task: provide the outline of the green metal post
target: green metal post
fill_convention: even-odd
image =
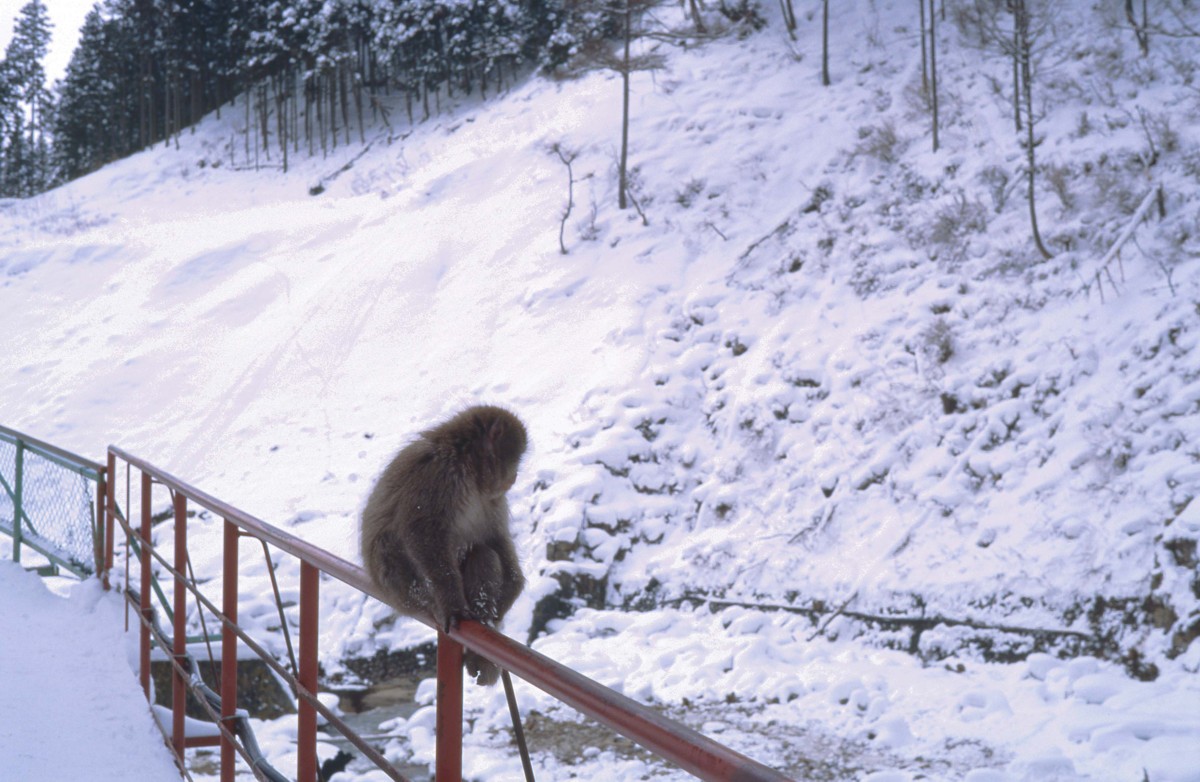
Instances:
[[[13,520],[14,536],[13,561],[19,564],[22,538],[23,492],[23,477],[24,441],[17,439],[15,457],[14,494],[14,516]]]

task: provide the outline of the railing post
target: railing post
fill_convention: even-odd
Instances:
[[[114,556],[115,507],[115,467],[116,459],[115,454],[110,451],[107,455],[107,471],[105,513],[104,550],[104,561],[101,570],[102,574],[101,579],[105,590],[110,589],[109,574],[113,566]]]
[[[16,442],[14,483],[13,514],[14,541],[13,546],[13,561],[19,564],[22,538],[23,494],[23,479],[24,441],[18,438]]]
[[[436,782],[461,782],[462,776],[463,675],[463,646],[439,630],[437,650],[437,695],[435,740],[436,744]]]
[[[142,539],[139,545],[140,558],[139,613],[144,621],[139,622],[139,678],[147,699],[151,699],[151,641],[150,628],[147,623],[151,618],[151,553],[150,549],[151,529],[151,501],[152,477],[143,471],[141,487],[141,518],[140,535]]]
[[[187,592],[184,577],[187,571],[187,498],[181,491],[174,491],[174,566],[176,570],[173,607],[173,660],[182,665],[186,655],[186,604]],[[172,744],[181,761],[185,752],[185,728],[186,686],[179,669],[172,665]]]
[[[237,666],[238,638],[231,624],[224,624],[222,629],[221,674],[220,690],[222,723],[231,729],[231,720],[236,712],[237,690]],[[236,525],[226,519],[224,523],[223,574],[222,610],[230,623],[236,623],[238,619],[238,567],[239,531]],[[221,782],[233,782],[235,778],[235,767],[236,757],[233,742],[222,732],[220,762]]]
[[[300,566],[300,626],[298,683],[310,693],[316,695],[318,673],[319,573],[317,567],[302,559]],[[316,708],[306,699],[300,696],[298,706],[298,750],[297,773],[298,782],[317,782],[316,727]]]
[[[100,469],[97,473],[97,478],[95,502],[95,510],[93,522],[93,553],[95,572],[99,574],[103,573],[104,557],[104,522],[105,518],[104,505],[106,494],[106,472]]]

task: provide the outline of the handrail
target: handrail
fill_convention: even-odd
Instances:
[[[13,482],[11,487],[0,474],[0,486],[10,497],[13,507],[11,528],[0,521],[0,529],[14,538],[13,560],[19,563],[22,545],[35,550],[47,559],[53,572],[68,571],[82,578],[104,570],[105,563],[111,559],[105,554],[110,542],[103,538],[102,509],[106,491],[107,473],[104,465],[14,429],[0,425],[0,440],[12,444],[16,449]],[[33,454],[39,459],[76,474],[97,485],[90,532],[92,540],[91,563],[85,562],[62,547],[63,540],[37,529],[30,518],[25,500],[25,469],[24,458],[26,454]],[[30,531],[23,529],[27,524]]]
[[[437,779],[461,780],[462,676],[462,646],[479,653],[551,695],[613,729],[700,779],[722,782],[787,782],[790,778],[642,705],[479,623],[465,620],[447,632],[439,631],[437,725]],[[311,693],[316,691],[316,598],[319,570],[383,602],[388,602],[361,567],[222,501],[119,447],[109,446],[110,469],[117,457],[142,471],[145,482],[151,478],[175,491],[176,558],[185,556],[186,534],[179,529],[186,524],[186,500],[191,500],[226,520],[228,552],[230,527],[235,527],[301,560],[300,606],[300,680]],[[300,703],[299,770],[301,782],[315,782],[315,710]],[[181,754],[185,741],[176,733],[175,745]],[[177,602],[182,592],[177,579]],[[182,728],[182,713],[175,721]],[[222,776],[226,774],[223,751]],[[177,612],[179,622],[184,611]]]
[[[43,453],[88,469],[98,474],[103,474],[105,470],[105,465],[78,455],[74,453],[7,427],[0,425],[0,436],[13,441],[20,440],[27,446]]]

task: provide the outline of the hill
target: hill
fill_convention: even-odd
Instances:
[[[1128,703],[1159,703],[1200,665],[1197,564],[1200,404],[1197,88],[1189,39],[1157,38],[1144,57],[1120,14],[1106,6],[1048,16],[1034,84],[1038,141],[1037,211],[1049,259],[1032,243],[1021,147],[1010,110],[1011,63],[965,14],[939,26],[940,150],[932,151],[915,8],[865,1],[831,9],[831,86],[820,85],[820,15],[802,21],[794,42],[769,8],[763,30],[711,13],[715,36],[701,42],[675,10],[662,9],[664,69],[634,75],[631,144],[633,210],[616,209],[621,79],[599,69],[562,82],[533,76],[488,101],[461,98],[424,122],[369,125],[361,143],[281,162],[249,147],[241,101],[172,141],[0,213],[0,323],[12,337],[0,376],[0,421],[89,455],[114,441],[219,496],[350,558],[356,555],[356,513],[376,472],[413,431],[475,400],[507,404],[528,421],[534,446],[512,496],[530,587],[512,614],[509,633],[550,631],[537,644],[591,674],[668,705],[706,701],[741,742],[797,770],[810,746],[761,738],[816,722],[865,758],[829,774],[901,769],[953,778],[985,765],[1018,780],[1057,767],[1065,779],[1194,779],[1196,719],[1178,721],[1196,699],[1192,683],[1146,736],[1134,736]],[[330,662],[424,637],[389,621],[384,608],[330,588]],[[1118,691],[1127,703],[1107,710],[1111,733],[996,731],[1006,712],[1033,708],[1034,724],[1055,724],[1033,689],[1055,680],[1060,703],[1100,709]],[[558,238],[570,180],[574,206]],[[576,155],[567,169],[553,147]],[[1043,653],[1086,660],[1073,667]]]

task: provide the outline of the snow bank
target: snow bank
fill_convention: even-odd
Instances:
[[[179,778],[176,766],[153,719],[132,667],[137,651],[123,631],[122,602],[116,594],[105,594],[94,580],[72,586],[67,599],[51,594],[38,576],[9,561],[0,561],[0,669],[0,697],[8,716],[0,727],[0,747],[4,747],[4,779],[29,781],[59,779],[124,780],[135,777],[165,780]]]

